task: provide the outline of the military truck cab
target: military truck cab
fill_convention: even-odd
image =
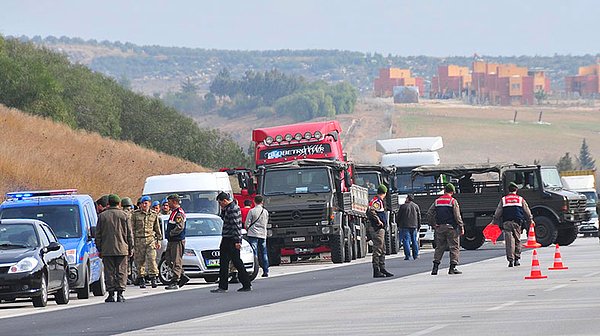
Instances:
[[[525,198],[530,208],[536,224],[535,230],[537,241],[544,246],[552,244],[569,245],[576,239],[579,225],[589,215],[585,208],[586,201],[585,196],[563,189],[556,167],[543,167],[531,165],[505,164],[466,164],[456,165],[425,166],[413,169],[413,176],[432,176],[442,181],[428,184],[423,192],[415,193],[415,200],[425,213],[437,196],[442,193],[443,185],[448,182],[453,182],[458,188],[454,196],[459,202],[465,227],[465,234],[461,239],[461,246],[466,249],[478,249],[485,241],[482,231],[485,226],[490,223],[501,197],[508,193],[508,186],[512,181],[520,187],[518,194]],[[528,223],[523,223],[523,230],[528,229]]]
[[[69,266],[69,285],[71,290],[75,290],[79,299],[88,299],[91,291],[96,296],[103,296],[105,292],[105,287],[103,271],[103,265],[95,244],[94,235],[97,219],[94,202],[89,195],[77,194],[77,189],[65,189],[63,190],[31,191],[13,192],[6,194],[7,198],[0,206],[0,219],[17,219],[21,218],[41,220],[50,226],[65,249]]]

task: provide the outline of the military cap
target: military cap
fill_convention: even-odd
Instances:
[[[387,193],[388,189],[384,184],[380,184],[377,189],[377,193],[379,194],[383,194]]]
[[[151,201],[151,197],[146,195],[147,196],[142,196],[140,199],[140,203],[142,202],[149,201],[149,202]]]
[[[121,201],[120,197],[116,194],[110,194],[108,197],[108,201],[109,205],[114,206],[118,205]]]
[[[167,198],[165,198],[161,200],[160,204],[163,205],[168,203],[168,202]]]
[[[167,200],[174,200],[179,202],[181,199],[181,197],[177,194],[169,194],[171,195],[167,196]]]
[[[454,193],[455,191],[455,186],[451,183],[447,183],[444,188],[445,193],[446,192],[450,192]]]
[[[151,204],[152,207],[159,206],[160,204],[160,202],[158,201],[153,201]]]

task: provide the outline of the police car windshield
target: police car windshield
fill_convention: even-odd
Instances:
[[[0,219],[17,219],[21,218],[41,220],[50,226],[58,238],[74,238],[81,237],[80,222],[78,206],[74,205],[53,205],[51,206],[27,206],[3,209],[0,213]]]
[[[375,193],[377,192],[377,188],[380,184],[379,179],[379,175],[376,173],[361,173],[363,172],[359,173],[358,172],[355,182],[358,185],[364,187],[368,189],[369,193]]]
[[[316,168],[318,169],[293,169],[266,171],[264,177],[264,195],[277,195],[290,194],[313,193],[327,193],[331,191],[331,184],[327,169]]]
[[[221,236],[223,223],[221,219],[217,218],[186,218],[186,237],[192,237],[215,236]],[[167,224],[168,218],[163,221],[165,228]]]
[[[216,197],[218,193],[217,191],[189,191],[181,192],[173,191],[173,192],[154,194],[149,195],[153,201],[161,201],[171,194],[176,193],[181,197],[181,208],[187,213],[201,213],[218,215],[220,210]]]
[[[0,224],[0,249],[29,248],[36,247],[39,245],[37,236],[34,229],[33,225],[29,224]]]

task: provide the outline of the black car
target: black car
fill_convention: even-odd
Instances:
[[[5,219],[0,221],[0,300],[13,301],[17,298],[31,298],[35,307],[42,307],[46,306],[49,294],[53,294],[57,304],[67,304],[69,300],[68,265],[64,248],[58,242],[56,237],[50,227],[42,221],[29,219]]]

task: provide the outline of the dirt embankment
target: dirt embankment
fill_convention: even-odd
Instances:
[[[94,133],[73,130],[66,126],[42,118],[31,116],[17,110],[7,108],[0,105],[0,132],[2,136],[0,143],[0,200],[6,192],[27,189],[52,189],[77,188],[80,193],[90,194],[95,198],[108,193],[116,193],[122,196],[139,197],[146,177],[161,174],[207,171],[205,168],[184,160],[146,149],[129,142],[111,140]]]

